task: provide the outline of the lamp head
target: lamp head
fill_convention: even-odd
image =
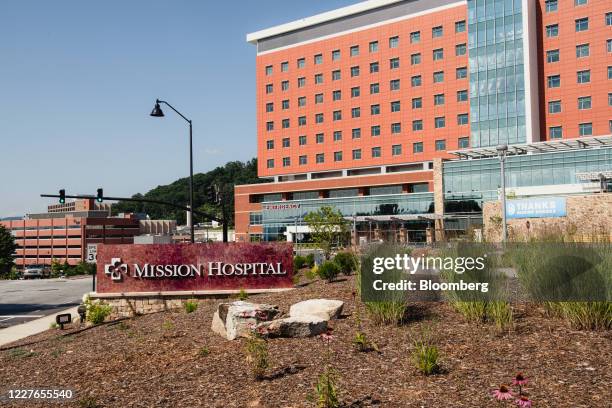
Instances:
[[[507,144],[503,144],[496,147],[496,151],[497,149],[498,153],[501,153],[505,152],[509,149],[508,148]]]
[[[155,104],[154,108],[150,114],[150,116],[155,117],[163,117],[165,116],[162,110],[161,109],[159,102],[159,100],[157,100]]]

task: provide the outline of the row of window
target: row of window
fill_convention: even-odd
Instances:
[[[546,25],[545,29],[546,33],[546,37],[550,38],[554,38],[559,36],[559,23],[554,24]],[[582,29],[588,29],[588,19],[587,17],[585,22],[585,19],[581,19],[575,20],[575,27],[576,31],[585,31]],[[606,26],[612,26],[612,12],[607,12],[605,15],[605,22]]]
[[[400,36],[393,36],[388,38],[388,46],[390,49],[399,48]],[[432,38],[441,38],[444,34],[444,27],[441,25],[432,28]],[[421,31],[415,31],[410,33],[410,44],[416,44],[421,42]],[[466,32],[466,25],[465,20],[455,22],[455,33]],[[379,41],[370,41],[368,45],[368,50],[371,54],[379,51]],[[354,45],[349,48],[349,54],[352,58],[360,55],[360,45]],[[337,49],[330,52],[332,61],[337,61],[341,59],[341,49]],[[313,64],[318,65],[323,63],[323,54],[320,53],[313,56]],[[304,68],[306,65],[306,57],[297,58],[296,65],[298,69]],[[281,72],[288,72],[290,64],[289,61],[283,61],[280,65]],[[265,74],[268,76],[273,74],[273,65],[269,65],[265,67]]]
[[[545,3],[545,9],[547,13],[554,12],[558,11],[558,0],[546,0]],[[574,6],[580,6],[588,4],[588,0],[574,0]]]
[[[561,74],[556,74],[547,76],[547,88],[559,88],[561,85]],[[577,83],[581,84],[586,83],[590,83],[591,79],[591,70],[582,70],[577,72]],[[612,66],[608,66],[607,73],[607,79],[612,81]]]
[[[456,78],[459,79],[467,78],[467,67],[456,67]],[[434,72],[433,77],[434,83],[441,82],[444,80],[444,70]],[[420,86],[422,82],[422,78],[421,75],[415,75],[411,77],[413,86]],[[322,84],[324,81],[324,77],[322,73],[314,74],[314,84]],[[281,91],[288,91],[290,87],[290,80],[283,80],[281,83]],[[341,79],[341,70],[336,70],[332,72],[332,81],[336,81]],[[297,87],[302,88],[306,86],[306,77],[299,77],[297,80]],[[265,94],[271,94],[274,90],[274,84],[269,83],[265,85]],[[379,68],[378,61],[374,63],[370,64],[370,72],[372,73],[379,72]],[[359,67],[357,66],[351,68],[351,77],[359,76]],[[399,68],[399,62],[396,62],[397,66]],[[399,79],[397,80],[399,85]]]
[[[590,56],[590,46],[589,42],[584,44],[580,44],[576,46],[576,53],[575,51],[576,58],[582,58]],[[560,50],[558,49],[546,50],[546,59],[547,63],[555,63],[560,61]],[[606,50],[608,53],[612,53],[612,39],[608,39],[606,43]]]
[[[592,100],[591,96],[583,96],[577,98],[577,104],[579,110],[587,110],[592,108]],[[560,113],[562,110],[562,105],[561,100],[554,100],[548,102],[548,112],[551,114]],[[612,107],[612,93],[608,93],[608,106]]]
[[[579,136],[593,136],[593,126],[591,122],[587,123],[579,123],[578,127],[579,131]],[[549,129],[549,139],[563,139],[563,126],[550,126]],[[610,121],[610,129],[612,132],[612,121]]]
[[[398,156],[402,155],[402,144],[391,145],[391,156]],[[414,154],[423,153],[423,142],[416,142],[412,144],[412,150]],[[442,151],[446,150],[446,141],[442,139],[435,141],[435,151]],[[378,158],[382,157],[382,152],[381,147],[372,147],[370,151],[371,155],[371,158]],[[362,160],[362,149],[355,149],[351,151],[353,161],[354,160]],[[337,151],[333,153],[333,162],[339,162],[343,161],[343,151]],[[320,153],[315,155],[315,163],[320,164],[325,163],[325,153]],[[469,139],[466,137],[459,139],[459,148],[467,148],[469,145]],[[298,165],[308,165],[308,155],[300,155],[298,158]],[[291,166],[291,157],[284,157],[282,160],[282,166],[287,167]],[[275,167],[275,159],[268,159],[266,163],[268,170]]]
[[[446,127],[446,117],[444,116],[434,117],[434,128],[438,129]],[[469,118],[467,113],[462,113],[457,115],[457,125],[467,125],[469,122]],[[422,119],[417,119],[412,121],[412,131],[422,131],[424,127]],[[391,123],[392,133],[401,133],[401,122]],[[380,125],[371,126],[371,136],[380,136]],[[337,121],[342,119],[342,110],[333,111],[333,120]],[[282,129],[286,129],[290,128],[290,118],[282,119],[281,124]],[[315,122],[319,124],[324,122],[324,118],[323,113],[315,114]],[[298,126],[306,126],[306,116],[300,116],[298,119]],[[268,121],[266,124],[266,131],[274,131],[274,121]],[[371,105],[372,115],[377,115],[380,111],[379,105]],[[357,118],[360,117],[360,108],[353,108],[352,110],[353,118]]]

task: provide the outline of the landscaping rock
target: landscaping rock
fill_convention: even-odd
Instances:
[[[217,310],[214,315],[211,329],[215,332],[225,337],[229,340],[233,340],[239,337],[246,337],[258,323],[270,321],[276,317],[280,312],[277,306],[266,304],[258,304],[240,301],[230,303],[223,303],[219,305]]]
[[[274,320],[269,322],[260,323],[257,327],[257,329],[260,333],[264,333],[271,337],[309,337],[318,335],[325,332],[327,329],[327,319],[312,315],[300,315],[298,316],[291,316],[286,318]]]
[[[339,317],[342,311],[344,304],[345,303],[339,300],[323,299],[311,299],[294,304],[290,307],[289,314],[291,317],[304,315],[317,316],[325,320],[328,320]]]

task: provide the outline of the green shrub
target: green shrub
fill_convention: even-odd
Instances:
[[[101,303],[93,303],[89,302],[87,306],[87,310],[86,317],[87,320],[95,325],[102,323],[108,317],[112,311],[112,306]]]
[[[247,292],[243,289],[240,289],[238,296],[238,299],[242,301],[243,301],[247,300],[249,296]]]
[[[366,302],[365,305],[368,313],[374,324],[381,325],[398,325],[403,321],[406,309],[406,303],[402,301],[384,301],[382,302]]]
[[[193,312],[197,310],[198,306],[198,302],[195,300],[187,300],[183,305],[185,310],[188,314]]]
[[[460,313],[467,321],[471,322],[482,323],[486,321],[487,315],[487,303],[482,301],[460,301],[452,300],[450,303],[454,309]]]
[[[437,346],[429,344],[424,340],[414,341],[414,349],[412,353],[413,362],[418,370],[425,375],[430,375],[439,371],[439,351]]]
[[[200,357],[204,357],[209,355],[210,353],[210,351],[208,347],[204,346],[198,350],[198,354]]]
[[[293,268],[294,272],[298,272],[301,269],[306,265],[306,258],[302,256],[298,255],[293,258]]]
[[[246,344],[245,351],[247,364],[250,368],[255,380],[259,381],[263,380],[266,371],[269,366],[269,354],[267,341],[259,336],[254,334],[246,339]]]
[[[507,302],[499,301],[493,301],[487,304],[487,317],[495,324],[496,328],[499,332],[512,329],[513,325],[513,314],[511,305]]]
[[[314,253],[309,253],[305,258],[305,262],[306,266],[310,268],[314,267],[315,263],[315,257]]]
[[[335,262],[331,261],[327,261],[320,265],[317,271],[318,276],[322,279],[324,279],[330,282],[336,278],[340,272],[340,268]]]
[[[345,275],[349,275],[357,270],[358,264],[357,257],[353,253],[349,252],[340,252],[334,257],[334,261],[339,267],[341,272]]]
[[[317,408],[336,408],[340,407],[336,382],[335,373],[330,369],[326,369],[319,377],[315,387],[315,391],[317,396]]]
[[[315,265],[310,269],[306,271],[305,276],[310,280],[311,280],[315,279],[318,275],[318,273],[319,267]]]
[[[545,307],[553,314],[567,321],[572,328],[579,330],[608,330],[612,328],[612,302],[548,302]]]

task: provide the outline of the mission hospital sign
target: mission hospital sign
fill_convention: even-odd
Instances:
[[[293,252],[291,244],[281,243],[270,244],[232,243],[207,243],[201,244],[123,245],[99,245],[97,259],[97,293],[177,291],[282,288],[292,287],[292,256]]]

